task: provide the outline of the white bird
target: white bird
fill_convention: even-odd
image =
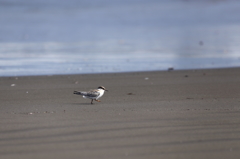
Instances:
[[[102,97],[105,91],[109,91],[104,88],[106,87],[100,86],[99,85],[98,89],[91,90],[87,92],[81,91],[74,91],[73,94],[80,95],[84,96],[83,97],[83,98],[87,98],[91,99],[91,104],[93,104],[93,100],[100,102],[100,100],[97,100],[101,97]]]

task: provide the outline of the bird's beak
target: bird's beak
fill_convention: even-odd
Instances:
[[[107,90],[105,89],[105,91],[109,91]]]

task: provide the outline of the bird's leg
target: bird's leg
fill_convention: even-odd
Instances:
[[[93,104],[93,98],[91,101],[91,104]]]
[[[102,101],[98,100],[94,99],[96,100],[95,101],[100,102]]]

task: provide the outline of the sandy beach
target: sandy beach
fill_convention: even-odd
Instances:
[[[1,100],[0,141],[0,159],[29,159],[56,158],[60,159],[69,158],[137,158],[160,158],[197,159],[209,158],[223,159],[240,157],[240,97],[240,68],[230,68],[229,69],[197,70],[145,72],[109,74],[68,75],[52,76],[0,77],[1,86],[0,95]],[[95,102],[92,106],[89,100],[73,94],[73,90],[87,90],[95,88],[100,85],[104,86],[110,91],[105,93],[100,102]]]

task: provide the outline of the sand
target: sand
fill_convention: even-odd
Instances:
[[[138,159],[145,158],[161,158],[196,159],[211,158],[221,159],[240,158],[240,68],[231,68],[227,69],[199,70],[169,71],[108,74],[80,75],[45,76],[11,77],[0,77],[1,88],[0,93],[1,104],[0,137],[0,159],[29,159],[56,158],[60,159],[71,158],[115,158],[134,158]],[[89,100],[73,94],[73,90],[88,90],[99,86],[104,85],[109,91],[105,93],[100,102],[95,102],[92,106]]]

